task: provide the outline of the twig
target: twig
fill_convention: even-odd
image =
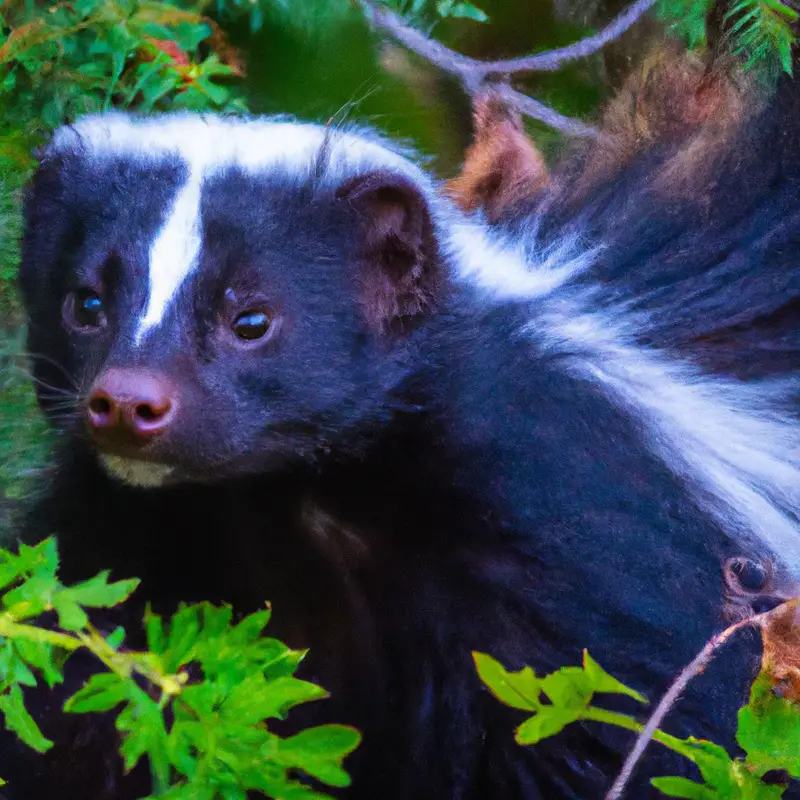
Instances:
[[[595,34],[565,47],[521,58],[483,62],[479,62],[481,71],[486,75],[493,74],[506,74],[531,71],[553,71],[558,69],[563,63],[592,55],[620,36],[634,24],[654,5],[657,0],[637,0],[603,29]]]
[[[553,128],[571,136],[591,138],[598,138],[602,136],[601,132],[595,127],[580,120],[565,116],[548,106],[536,100],[513,89],[507,85],[498,84],[493,87],[493,91],[501,96],[506,103],[520,113],[540,121]]]
[[[402,18],[374,0],[359,0],[375,28],[382,30],[408,49],[444,71],[459,78],[469,94],[474,96],[485,89],[487,83],[498,84],[497,78],[525,72],[556,70],[565,62],[593,54],[618,37],[643,16],[657,0],[638,0],[601,31],[569,46],[530,56],[507,60],[481,61],[456,52],[409,26]],[[571,136],[596,137],[601,134],[594,126],[562,115],[546,105],[500,83],[497,87],[510,105],[524,115],[537,119]]]
[[[715,653],[734,633],[745,627],[759,625],[772,612],[765,612],[736,622],[710,639],[688,666],[684,668],[672,684],[657,706],[636,740],[634,746],[627,757],[617,778],[606,796],[605,800],[620,800],[637,764],[664,718],[678,699],[690,681],[706,667]]]

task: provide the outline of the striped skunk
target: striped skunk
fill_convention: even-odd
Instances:
[[[800,429],[795,408],[800,336],[800,132],[797,88],[787,80],[773,101],[751,111],[719,137],[702,138],[703,124],[675,128],[616,162],[598,145],[492,215],[462,212],[408,154],[366,129],[322,127],[277,119],[243,120],[175,114],[147,119],[114,114],[88,117],[55,133],[28,192],[21,278],[41,407],[66,434],[57,476],[30,522],[32,534],[59,533],[65,581],[105,568],[144,579],[138,594],[165,612],[181,601],[226,601],[243,613],[272,600],[275,636],[310,651],[301,673],[330,689],[331,699],[293,712],[294,725],[336,720],[361,728],[365,742],[347,763],[355,781],[341,797],[452,800],[596,798],[608,788],[631,742],[630,734],[586,722],[528,749],[513,742],[519,716],[482,690],[469,653],[486,651],[514,670],[531,663],[540,674],[578,662],[584,647],[612,674],[654,700],[726,619],[732,602],[722,566],[731,558],[750,558],[790,580],[800,572]],[[57,694],[30,698],[35,715],[56,746],[45,756],[24,756],[6,737],[0,764],[8,798],[136,798],[149,794],[146,771],[123,775],[110,720],[60,715]],[[734,749],[735,716],[758,666],[758,643],[744,634],[691,686],[664,726],[676,736],[696,735]],[[636,776],[630,797],[653,797],[652,775],[691,774],[692,766],[653,746]],[[87,676],[78,660],[68,673],[65,697]],[[63,392],[74,397],[74,417],[63,415]]]

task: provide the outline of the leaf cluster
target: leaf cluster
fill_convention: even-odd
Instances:
[[[0,16],[0,118],[19,129],[43,133],[82,114],[117,108],[132,108],[146,112],[171,108],[226,110],[240,110],[245,106],[226,81],[238,73],[235,67],[222,62],[214,48],[213,27],[198,11],[155,0],[80,0],[43,4],[14,0],[4,4]]]
[[[740,711],[737,738],[746,755],[745,759],[731,758],[724,748],[712,742],[691,737],[682,740],[657,729],[653,739],[692,761],[700,772],[702,783],[679,777],[660,777],[652,780],[652,785],[666,796],[696,800],[774,800],[783,796],[786,785],[765,783],[760,779],[768,772],[777,770],[800,779],[800,707],[774,691],[775,683],[765,668],[753,684],[749,704]],[[531,716],[517,728],[515,736],[518,744],[531,745],[560,732],[569,724],[582,720],[591,720],[638,732],[644,727],[633,717],[604,709],[592,704],[595,694],[625,695],[645,703],[644,697],[604,671],[585,651],[582,667],[567,667],[539,678],[530,666],[516,672],[508,672],[499,662],[484,654],[473,653],[479,677],[497,698],[511,707],[530,712]]]
[[[488,22],[489,18],[487,14],[473,3],[459,0],[391,0],[387,3],[411,22],[430,22],[442,19],[465,19],[483,23]]]
[[[85,647],[105,666],[64,704],[66,713],[117,712],[116,726],[121,735],[121,754],[127,770],[146,758],[153,778],[152,800],[163,797],[172,800],[243,800],[253,791],[284,800],[321,800],[327,796],[306,785],[297,775],[309,776],[326,785],[341,787],[350,784],[341,762],[360,742],[359,732],[342,725],[322,725],[283,739],[269,730],[268,720],[283,719],[294,706],[327,697],[325,690],[293,675],[305,654],[262,634],[271,614],[267,608],[235,622],[231,608],[203,604],[183,606],[168,620],[148,611],[144,620],[148,649],[142,652],[123,649],[125,631],[120,627],[105,637],[90,624],[90,609],[113,607],[125,601],[139,584],[135,579],[111,582],[107,571],[70,587],[58,580],[58,555],[55,540],[49,539],[34,547],[21,544],[18,553],[0,549],[0,709],[5,723],[25,744],[42,753],[52,747],[25,707],[22,687],[51,686],[64,680],[63,665],[71,653]],[[53,612],[58,624],[47,628],[40,617]]]
[[[792,49],[797,39],[797,23],[800,16],[794,8],[781,0],[734,0],[724,15],[725,35],[729,49],[740,59],[746,69],[758,67],[770,72],[780,69],[792,74]],[[707,20],[716,4],[716,0],[659,0],[655,12],[677,36],[686,40],[690,48],[705,47],[707,43]]]

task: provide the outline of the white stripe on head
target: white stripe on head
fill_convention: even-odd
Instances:
[[[187,168],[187,176],[150,248],[147,303],[134,335],[136,342],[161,322],[171,301],[197,265],[202,247],[201,196],[204,179],[223,169],[233,166],[251,174],[281,169],[291,181],[302,182],[314,178],[324,185],[379,169],[386,169],[407,175],[429,199],[433,197],[433,183],[418,166],[373,133],[353,133],[312,124],[264,119],[247,120],[234,118],[183,114],[167,114],[154,117],[138,117],[117,113],[86,117],[56,132],[48,151],[52,153],[78,151],[101,157],[135,158],[146,163],[155,159],[177,157]],[[327,145],[325,168],[321,176],[314,175],[316,159],[323,147]]]
[[[200,203],[202,175],[194,170],[190,170],[186,183],[178,192],[164,224],[151,245],[149,257],[149,289],[146,310],[139,322],[135,335],[135,343],[139,343],[146,332],[160,323],[171,299],[175,296],[183,282],[196,265],[202,245],[202,234],[200,220]]]

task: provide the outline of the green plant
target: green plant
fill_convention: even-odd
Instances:
[[[696,659],[685,672],[686,682],[704,666],[713,651],[736,630],[747,625],[759,625],[764,639],[763,668],[751,687],[750,702],[739,711],[737,741],[746,754],[745,758],[733,758],[716,743],[691,737],[681,740],[657,728],[644,734],[696,764],[704,782],[700,783],[681,777],[660,777],[652,780],[652,785],[666,796],[696,800],[772,800],[783,796],[787,786],[761,781],[766,772],[777,770],[800,779],[800,629],[796,621],[800,601],[794,599],[773,611],[739,623],[718,636],[704,649],[705,657]],[[631,716],[602,708],[594,703],[596,694],[624,695],[646,704],[645,698],[607,673],[584,651],[583,666],[567,667],[539,678],[530,667],[511,673],[489,655],[473,653],[480,679],[502,703],[532,714],[515,730],[516,741],[522,745],[533,745],[562,731],[568,725],[579,720],[591,720],[643,734],[645,726]],[[608,797],[619,796],[612,790]]]
[[[326,697],[324,689],[293,676],[305,654],[262,634],[271,614],[267,608],[234,623],[232,609],[204,603],[182,607],[167,621],[148,611],[144,619],[148,651],[125,650],[122,627],[104,636],[90,622],[91,609],[112,607],[124,602],[139,585],[136,579],[109,582],[107,572],[69,587],[58,580],[58,554],[55,540],[51,538],[34,547],[21,545],[17,553],[0,549],[0,711],[8,728],[33,749],[43,753],[51,747],[24,706],[22,686],[53,685],[63,680],[63,665],[72,652],[86,649],[95,656],[102,669],[64,704],[67,714],[117,710],[116,725],[122,736],[121,753],[128,770],[145,757],[149,763],[154,790],[150,800],[244,800],[249,790],[288,800],[322,800],[326,797],[292,776],[298,771],[330,786],[348,786],[349,779],[341,760],[358,746],[360,735],[355,729],[339,725],[322,725],[283,739],[269,730],[268,720],[283,718],[294,706]],[[45,626],[40,618],[49,611],[57,616],[57,625]]]
[[[389,5],[393,7],[407,19],[429,21],[437,18],[441,19],[454,18],[468,19],[478,22],[487,22],[489,18],[485,12],[470,2],[460,2],[456,0],[407,0],[390,0]]]
[[[792,49],[797,38],[796,24],[800,16],[794,8],[780,0],[734,0],[725,15],[726,33],[729,47],[734,54],[742,58],[745,68],[760,66],[770,69],[776,66],[791,74],[792,70]],[[656,13],[675,34],[685,39],[691,48],[702,47],[707,44],[706,23],[708,16],[716,4],[716,0],[660,0],[656,7]]]

